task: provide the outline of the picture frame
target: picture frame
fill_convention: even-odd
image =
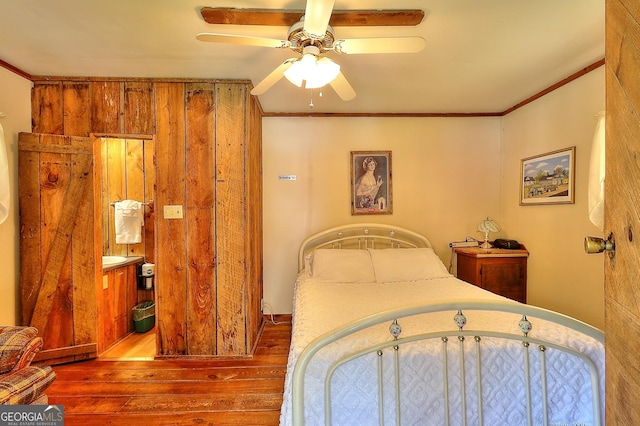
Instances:
[[[570,204],[575,203],[574,193],[575,187],[575,146],[527,158],[521,160],[520,187],[520,205],[524,206],[531,205]]]
[[[351,215],[360,215],[392,214],[393,210],[392,193],[392,151],[351,151],[351,181]]]

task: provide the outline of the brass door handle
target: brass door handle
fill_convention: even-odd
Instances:
[[[584,245],[586,254],[599,253],[607,251],[610,257],[613,257],[615,253],[615,240],[612,232],[606,240],[602,238],[589,236],[585,238]]]

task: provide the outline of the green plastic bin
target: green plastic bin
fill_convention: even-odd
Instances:
[[[144,333],[150,330],[154,327],[155,323],[155,302],[151,301],[145,301],[140,303],[133,308],[133,318],[135,330],[138,333]]]

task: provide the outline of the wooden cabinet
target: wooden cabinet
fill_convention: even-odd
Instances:
[[[137,289],[136,264],[131,264],[104,272],[102,278],[102,291],[98,300],[98,353],[101,353],[133,331],[132,309],[137,304]]]
[[[528,252],[525,247],[521,245],[520,249],[509,250],[505,249],[458,248],[454,249],[456,272],[456,276],[460,279],[490,291],[526,304],[527,262]]]

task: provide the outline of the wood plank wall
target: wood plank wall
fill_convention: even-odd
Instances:
[[[246,257],[250,259],[262,259],[263,247],[263,199],[262,184],[263,180],[262,169],[262,111],[258,102],[251,102],[248,106],[247,134],[248,152],[252,154],[247,157],[246,189],[247,208],[247,226],[244,237],[245,241],[244,245],[246,252]],[[263,262],[250,262],[246,268],[247,278],[247,303],[249,312],[262,312],[263,288],[262,289]],[[257,316],[249,314],[247,318],[247,325],[249,330],[256,330],[262,327],[264,318],[261,314]],[[248,349],[254,351],[258,344],[259,334],[250,334],[247,339]]]
[[[207,355],[243,356],[253,352],[263,321],[260,307],[262,296],[262,228],[261,109],[257,100],[248,94],[251,86],[249,81],[70,78],[35,78],[32,93],[33,133],[73,135],[105,134],[135,139],[137,135],[152,135],[155,147],[152,165],[145,163],[155,172],[156,256],[158,287],[156,291],[158,335],[158,355]],[[183,205],[184,220],[162,219],[163,205]]]
[[[640,3],[636,0],[606,0],[606,170],[605,237],[613,231],[616,247],[614,258],[605,257],[605,321],[606,343],[606,425],[640,425],[640,409],[636,397],[640,392],[640,365],[636,357],[640,349],[640,283],[637,278],[640,267],[640,216],[637,211],[640,200],[640,165],[639,161],[640,145],[640,26]]]

